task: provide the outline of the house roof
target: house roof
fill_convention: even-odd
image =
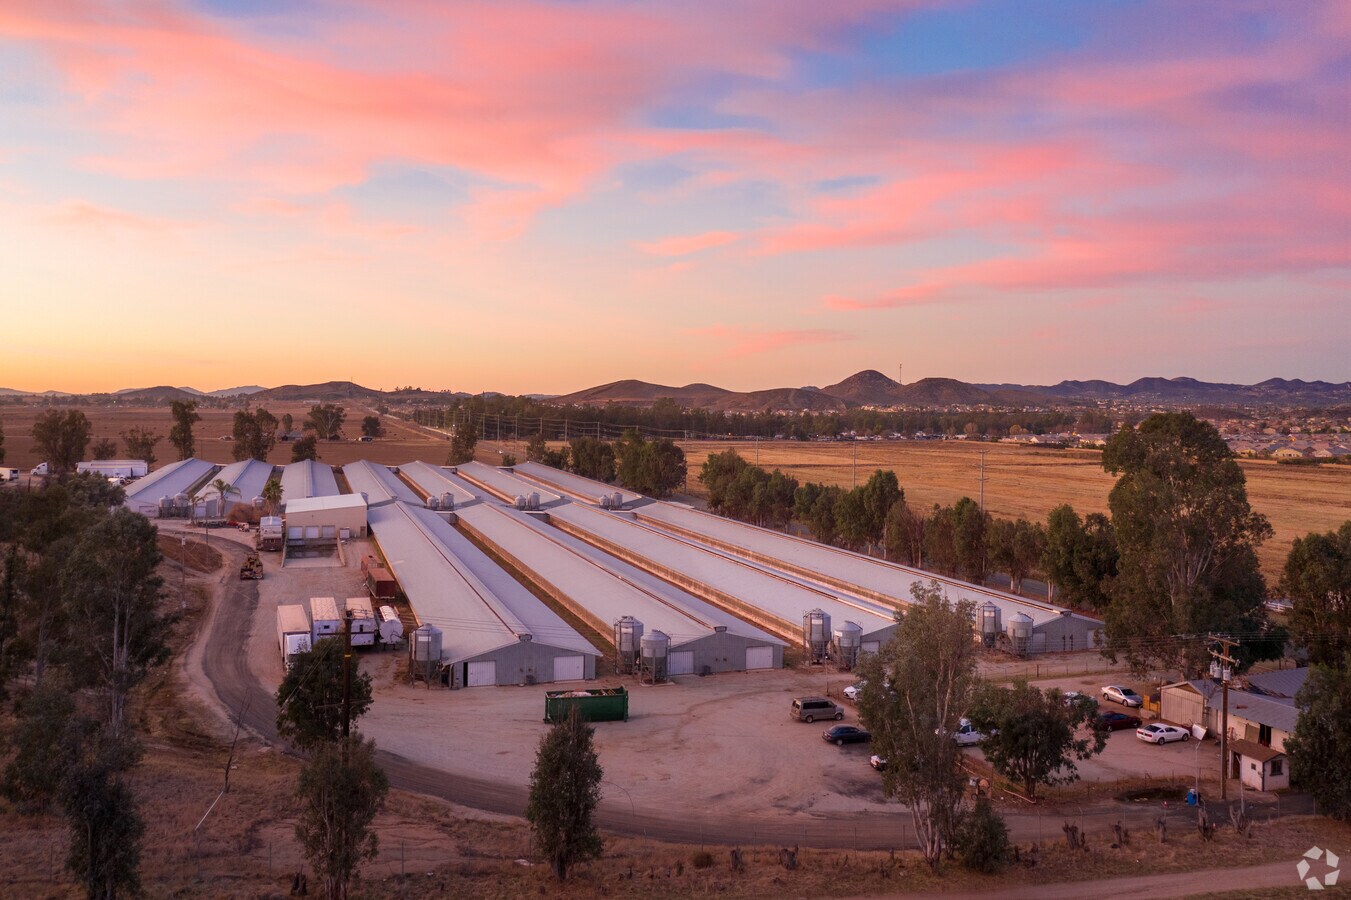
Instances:
[[[1307,667],[1280,670],[1247,676],[1247,681],[1255,691],[1271,696],[1287,698],[1293,698],[1303,686],[1309,671]]]
[[[1256,760],[1264,763],[1270,760],[1286,756],[1283,752],[1245,739],[1235,739],[1228,743],[1229,749],[1247,758]]]
[[[1294,733],[1299,712],[1291,699],[1254,693],[1250,691],[1238,690],[1231,687],[1229,694],[1229,714],[1287,733]],[[1189,688],[1205,697],[1209,706],[1214,709],[1219,709],[1221,702],[1221,685],[1208,679],[1195,679],[1163,686],[1165,688]]]

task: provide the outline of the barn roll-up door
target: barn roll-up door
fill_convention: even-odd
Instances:
[[[561,681],[582,680],[585,676],[585,660],[582,655],[575,656],[556,657],[553,662],[553,681]]]
[[[880,648],[880,641],[865,641],[861,643],[860,650],[863,653],[877,653]]]
[[[773,668],[773,648],[768,646],[747,647],[745,667],[747,670],[768,669]]]
[[[304,531],[302,527],[299,526],[287,527],[288,539],[295,541],[302,540],[304,535]]]
[[[317,540],[320,535],[320,531],[319,526],[305,526],[304,531],[304,536],[306,540]]]
[[[331,540],[336,538],[336,527],[331,525],[326,525],[321,527],[321,535],[323,539]]]
[[[672,676],[694,674],[694,651],[679,651],[668,654],[668,674]]]
[[[470,687],[477,686],[486,686],[496,684],[496,661],[467,662],[466,686]]]

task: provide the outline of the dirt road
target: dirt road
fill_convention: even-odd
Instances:
[[[940,898],[944,900],[984,900],[996,897],[1006,900],[1077,900],[1084,897],[1126,896],[1141,896],[1153,898],[1174,898],[1207,894],[1216,895],[1232,891],[1252,891],[1270,888],[1293,888],[1301,886],[1295,872],[1296,860],[1236,869],[1231,868],[1089,881],[1028,885],[991,891],[921,895],[905,894],[907,900],[923,897]]]

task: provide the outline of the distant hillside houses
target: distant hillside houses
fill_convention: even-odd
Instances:
[[[1227,438],[1228,447],[1238,456],[1270,458],[1279,460],[1308,459],[1334,460],[1351,456],[1351,441],[1322,437],[1316,438],[1304,435],[1277,436],[1263,435],[1238,435]]]

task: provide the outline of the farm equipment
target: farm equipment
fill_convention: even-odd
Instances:
[[[257,555],[249,555],[241,567],[240,572],[240,580],[261,580],[264,576],[264,571],[262,563],[260,559]]]

